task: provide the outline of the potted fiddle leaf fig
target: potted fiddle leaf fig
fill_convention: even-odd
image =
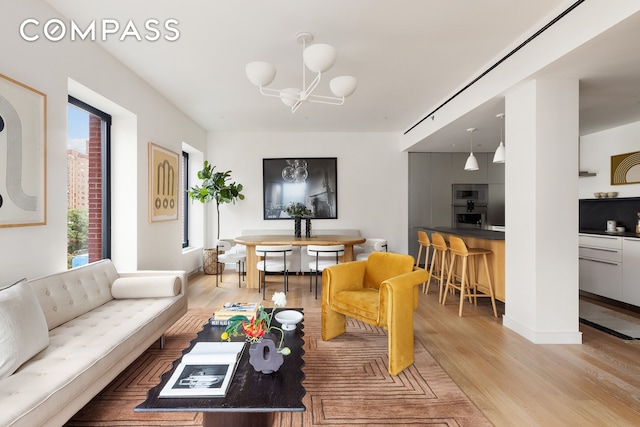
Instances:
[[[231,171],[219,172],[214,172],[215,166],[210,165],[205,159],[203,169],[197,172],[198,178],[202,180],[201,185],[196,185],[190,188],[188,192],[189,198],[204,203],[215,201],[216,205],[217,225],[217,237],[218,241],[220,237],[220,204],[231,203],[235,204],[237,200],[244,200],[245,196],[241,193],[243,189],[243,185],[232,180],[231,175]],[[204,269],[206,274],[220,274],[224,269],[224,264],[217,262],[217,255],[215,249],[205,249],[205,262]],[[215,269],[207,265],[208,258]]]

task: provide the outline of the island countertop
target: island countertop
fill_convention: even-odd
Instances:
[[[474,237],[482,239],[491,240],[505,240],[505,232],[489,230],[477,228],[455,228],[439,226],[432,226],[430,227],[420,227],[425,230],[461,236]]]

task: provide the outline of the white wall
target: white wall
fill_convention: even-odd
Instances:
[[[133,225],[131,234],[121,238],[138,248],[135,254],[126,257],[126,267],[142,268],[182,268],[180,221],[149,224],[147,218],[147,143],[151,141],[180,153],[182,141],[204,151],[206,143],[206,135],[204,131],[140,79],[94,43],[87,41],[70,42],[66,39],[55,43],[44,39],[34,42],[25,42],[19,35],[18,27],[25,18],[35,18],[43,22],[58,15],[42,0],[27,0],[4,5],[0,17],[0,37],[3,53],[0,57],[0,72],[46,94],[47,100],[47,224],[43,226],[0,228],[0,285],[25,277],[31,278],[66,269],[66,184],[67,100],[70,79],[107,101],[120,107],[134,123],[127,124],[128,131],[114,143],[129,152],[134,159],[133,165],[113,164],[113,172],[126,183],[126,188],[135,204],[127,216],[117,218]]]
[[[618,192],[618,197],[640,197],[640,184],[616,185],[611,185],[611,156],[626,153],[640,151],[640,121],[582,137],[580,139],[580,170],[597,173],[595,177],[582,177],[579,181],[579,198],[594,198],[593,192],[608,192],[613,191]]]
[[[234,205],[229,204],[221,206],[221,238],[239,236],[242,229],[290,229],[293,235],[293,221],[273,220],[263,220],[262,173],[262,158],[337,157],[338,201],[338,220],[313,220],[312,229],[358,228],[364,236],[386,238],[389,243],[389,250],[407,253],[407,206],[408,154],[400,150],[400,135],[379,133],[210,133],[208,139],[208,160],[221,171],[232,170],[232,179],[244,185],[246,199]],[[208,209],[208,223],[207,244],[211,244],[215,236],[215,209],[212,204]]]

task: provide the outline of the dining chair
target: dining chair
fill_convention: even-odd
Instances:
[[[307,245],[307,254],[315,258],[309,262],[310,277],[309,275],[310,293],[312,290],[312,272],[315,277],[315,299],[318,299],[318,276],[326,267],[340,263],[339,262],[339,257],[344,255],[345,245]]]
[[[246,261],[246,249],[241,249],[242,245],[236,245],[234,241],[230,239],[218,239],[215,244],[217,261],[219,263],[237,263],[238,279],[238,286],[241,287],[241,280],[244,274],[244,265]],[[217,288],[219,283],[218,278],[221,274],[216,274],[216,286]],[[235,252],[229,252],[235,247]]]
[[[257,256],[262,258],[257,264],[257,268],[262,276],[262,286],[260,286],[260,279],[258,283],[258,292],[260,291],[260,287],[262,287],[263,295],[263,299],[266,299],[266,272],[283,273],[284,279],[283,289],[286,294],[288,287],[288,272],[291,267],[291,261],[286,258],[293,253],[293,245],[256,245],[255,252]]]
[[[367,238],[361,246],[363,248],[363,252],[357,254],[355,260],[366,260],[372,252],[380,251],[388,252],[388,247],[387,240],[380,238]]]

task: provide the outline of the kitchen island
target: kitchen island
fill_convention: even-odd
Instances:
[[[494,287],[495,297],[498,301],[506,302],[505,297],[505,233],[500,231],[494,231],[477,228],[455,228],[434,226],[432,227],[421,227],[430,237],[433,232],[443,235],[445,241],[448,241],[450,236],[455,236],[461,238],[468,247],[481,248],[491,250],[492,254],[488,256],[489,269],[492,281]],[[489,294],[488,288],[481,286],[487,283],[487,279],[481,267],[478,272],[479,291]]]

